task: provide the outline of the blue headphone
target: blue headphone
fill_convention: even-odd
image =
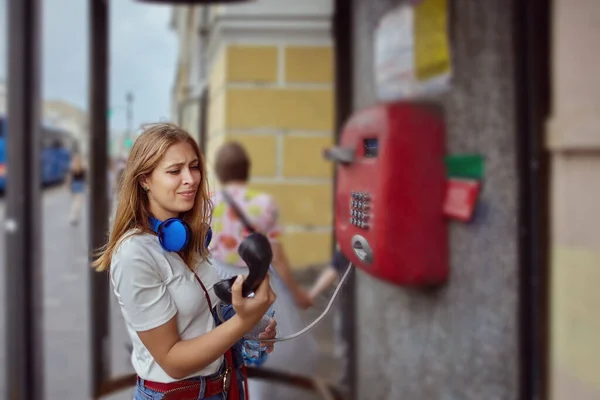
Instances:
[[[179,218],[170,218],[164,221],[161,221],[152,216],[149,217],[149,222],[152,229],[158,236],[159,241],[164,250],[171,252],[178,252],[183,250],[187,247],[191,233],[189,225]],[[205,242],[205,247],[208,248],[212,238],[212,230],[209,225]]]

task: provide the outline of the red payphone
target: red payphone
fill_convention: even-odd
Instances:
[[[446,281],[449,269],[447,228],[443,212],[443,205],[446,186],[444,158],[445,153],[443,117],[440,110],[432,105],[399,102],[379,105],[355,113],[345,124],[338,147],[326,150],[325,157],[337,163],[336,214],[336,237],[342,252],[355,265],[373,276],[401,285],[416,286],[438,285]]]

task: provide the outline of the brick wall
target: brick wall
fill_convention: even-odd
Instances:
[[[333,166],[321,158],[322,150],[333,144],[334,108],[332,46],[304,46],[268,43],[260,45],[229,44],[222,47],[215,56],[210,73],[209,126],[208,131],[207,154],[211,187],[218,187],[212,169],[215,151],[224,141],[235,140],[245,144],[252,160],[251,186],[274,196],[280,208],[282,223],[285,227],[284,244],[294,268],[301,268],[326,262],[330,257],[332,234],[332,186]]]

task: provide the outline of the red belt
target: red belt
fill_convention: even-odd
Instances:
[[[202,382],[195,380],[186,380],[167,383],[162,383],[144,380],[138,377],[138,383],[148,389],[165,394],[163,400],[196,399],[198,398],[201,388]],[[224,392],[227,393],[231,385],[231,380],[236,378],[232,374],[233,371],[226,362],[226,367],[224,372],[215,378],[205,378],[205,388],[203,398],[207,398]]]

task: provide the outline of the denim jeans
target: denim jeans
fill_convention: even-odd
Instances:
[[[83,193],[85,190],[85,182],[81,180],[73,180],[71,183],[71,192],[74,193]]]

